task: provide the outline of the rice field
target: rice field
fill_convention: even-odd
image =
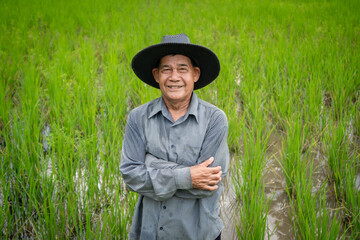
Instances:
[[[228,116],[229,126],[228,144],[232,154],[231,171],[226,182],[225,196],[229,203],[225,225],[234,227],[229,239],[360,239],[360,2],[356,0],[303,0],[175,1],[171,0],[139,1],[92,0],[76,1],[5,0],[0,2],[0,206],[0,239],[126,239],[137,197],[135,193],[128,191],[123,183],[119,169],[122,141],[127,115],[131,109],[160,96],[160,91],[147,86],[137,79],[130,66],[131,59],[140,49],[160,42],[162,35],[169,34],[186,33],[194,43],[209,47],[219,56],[222,70],[217,80],[207,87],[196,92],[199,97],[222,108]]]

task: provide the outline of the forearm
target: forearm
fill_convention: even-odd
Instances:
[[[182,165],[159,158],[156,157],[150,153],[147,153],[145,156],[145,165],[147,169],[153,168],[154,169],[177,169],[186,168],[186,166]]]
[[[120,169],[124,181],[131,190],[143,195],[159,201],[165,200],[171,198],[178,189],[192,188],[191,181],[184,181],[190,179],[190,173],[189,169],[181,168],[177,169],[167,168],[162,169],[148,168],[146,166],[146,154],[145,156],[146,148],[144,142],[139,133],[133,118],[130,113],[128,120],[128,123],[126,127],[122,150]],[[188,176],[185,178],[182,176]]]
[[[153,165],[161,166],[158,164],[155,164],[160,160],[152,161],[152,164],[149,164],[149,158],[155,158],[147,154],[145,164],[126,164],[126,154],[123,154],[122,160],[125,162],[121,164],[121,172],[122,172],[124,181],[131,190],[158,201],[166,200],[170,198],[175,194],[178,189],[188,189],[192,188],[190,173],[190,169],[185,167],[178,166],[176,167],[172,164],[167,164],[168,168],[164,168],[164,163],[162,168],[154,168]]]
[[[156,157],[151,154],[147,153],[145,159],[145,164],[148,170],[148,171],[152,171],[155,169],[188,169],[190,168],[176,163],[167,161]],[[215,192],[213,191],[198,189],[192,187],[189,189],[179,189],[175,192],[175,196],[183,198],[203,198],[212,196]],[[189,180],[185,180],[189,177],[187,176],[183,176],[181,175],[177,178],[181,179],[186,182],[191,181],[191,175]]]

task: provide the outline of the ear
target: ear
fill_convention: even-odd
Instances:
[[[159,73],[158,75],[159,71],[158,68],[154,68],[153,70],[152,68],[152,73],[154,78],[157,83],[159,83]]]
[[[194,67],[194,82],[197,82],[200,76],[200,68],[198,67]]]

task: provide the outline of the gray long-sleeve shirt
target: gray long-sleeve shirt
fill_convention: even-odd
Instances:
[[[122,156],[120,168],[125,182],[130,189],[140,194],[133,218],[133,223],[129,235],[129,239],[189,239],[200,240],[215,239],[221,232],[223,224],[219,216],[219,199],[223,187],[220,181],[218,190],[208,191],[193,188],[190,175],[190,166],[196,165],[212,157],[216,158],[211,166],[222,166],[223,178],[227,173],[229,162],[229,155],[227,143],[228,124],[225,113],[216,107],[200,99],[193,93],[190,105],[186,114],[175,122],[174,122],[161,97],[132,110],[128,117],[122,151]]]

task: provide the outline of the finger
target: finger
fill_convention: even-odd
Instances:
[[[215,160],[213,159],[215,158],[211,157],[202,163],[200,164],[202,165],[206,167],[207,167]]]
[[[221,175],[216,174],[212,174],[214,175],[207,176],[207,178],[200,181],[203,185],[213,185],[217,184],[222,180]]]
[[[207,186],[205,190],[214,191],[214,190],[218,189],[218,185],[213,185],[211,186]]]
[[[213,186],[218,184],[221,180],[221,178],[217,178],[219,179],[214,179],[208,182],[208,186]]]
[[[216,166],[218,167],[211,167],[207,168],[211,174],[216,174],[220,172],[221,172],[221,166]]]
[[[221,175],[215,174],[217,175],[213,175],[213,178],[212,176],[210,180],[212,181],[216,181],[216,183],[214,184],[216,184],[221,181],[222,177],[221,179]]]

